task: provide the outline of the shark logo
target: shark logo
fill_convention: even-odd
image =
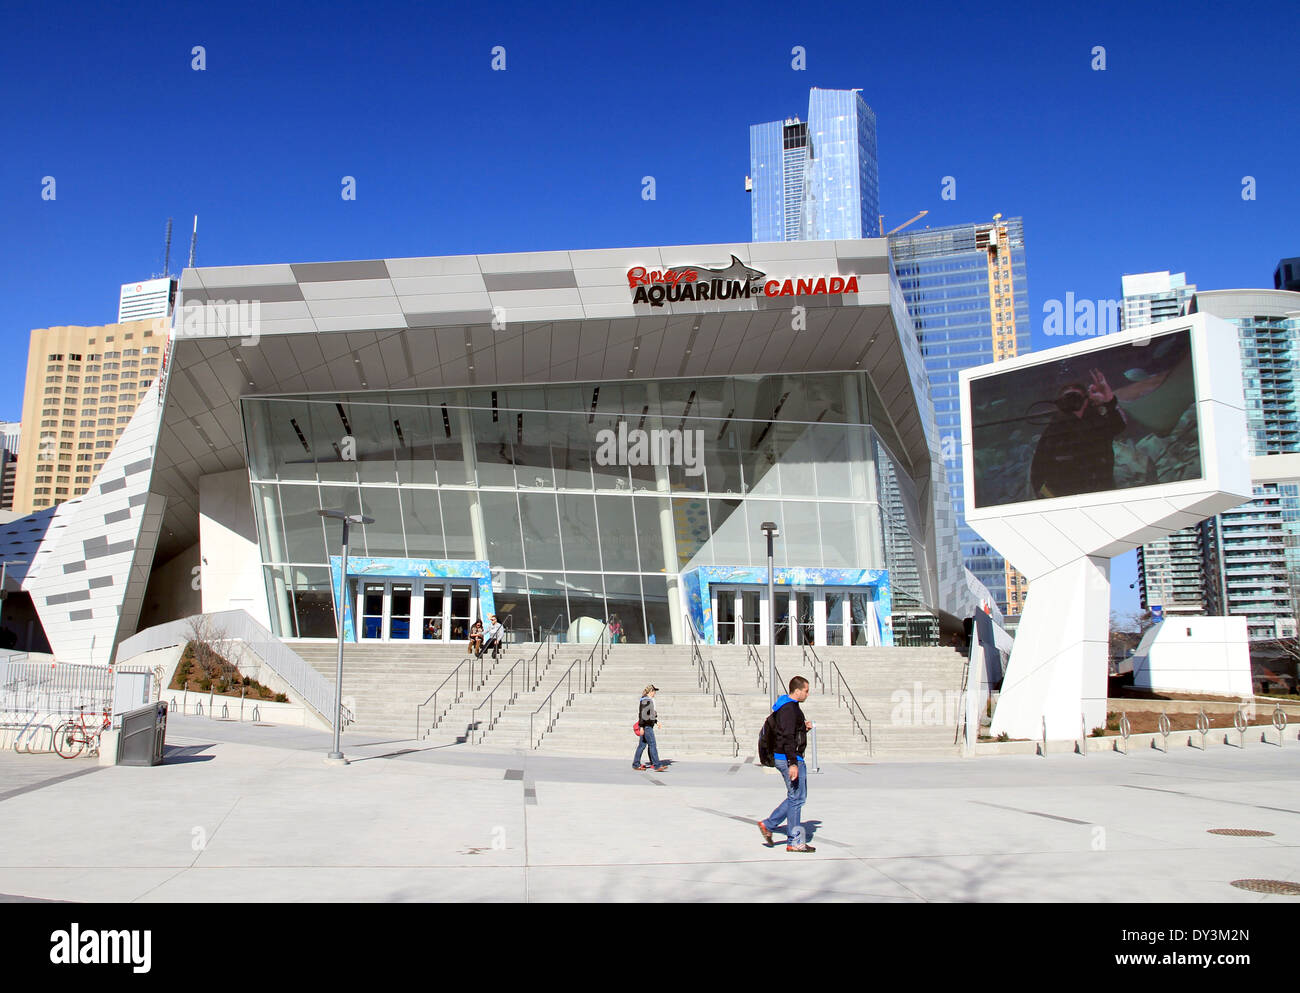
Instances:
[[[627,275],[630,288],[634,290],[633,303],[647,303],[653,307],[661,307],[667,302],[740,299],[762,294],[762,281],[765,274],[748,266],[733,254],[726,266],[708,267],[693,265],[678,266],[662,270],[649,270],[640,266],[629,269]]]
[[[762,280],[764,273],[746,265],[733,254],[729,264],[722,268],[712,268],[697,266],[685,266],[677,267],[667,270],[668,273],[683,273],[691,271],[701,274],[700,278],[706,279],[743,280],[752,284]]]

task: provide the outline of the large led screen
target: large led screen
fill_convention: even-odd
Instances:
[[[1190,330],[1186,329],[1132,343],[1122,344],[969,380],[975,508],[1200,479],[1202,472]]]

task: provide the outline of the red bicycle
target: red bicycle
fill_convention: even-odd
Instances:
[[[111,718],[109,714],[92,712],[91,718],[102,716],[102,724],[87,723],[84,707],[80,707],[78,718],[67,720],[56,727],[53,736],[54,750],[63,758],[70,759],[80,755],[84,748],[90,755],[98,755],[101,733],[111,725]]]

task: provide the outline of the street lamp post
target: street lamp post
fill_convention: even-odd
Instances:
[[[337,619],[338,641],[336,676],[336,695],[334,721],[333,750],[327,755],[327,761],[333,764],[348,764],[342,753],[340,740],[342,701],[342,680],[344,641],[344,616],[346,607],[348,543],[349,539],[349,525],[354,524],[366,524],[373,523],[375,519],[358,514],[349,515],[341,511],[323,510],[317,511],[322,518],[342,520],[341,576],[338,602],[338,615]]]
[[[775,631],[776,625],[774,591],[773,539],[779,535],[777,524],[770,522],[763,522],[760,527],[767,540],[767,564],[769,619],[769,688],[770,705],[774,705],[777,697],[775,655]]]

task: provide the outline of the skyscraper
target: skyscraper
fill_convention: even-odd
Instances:
[[[1250,639],[1264,640],[1295,635],[1297,591],[1300,587],[1300,485],[1294,465],[1300,450],[1300,292],[1263,289],[1197,291],[1190,310],[1212,314],[1237,326],[1239,336],[1254,498],[1248,503],[1220,515],[1214,527],[1217,570],[1208,576],[1213,611],[1247,617]]]
[[[1274,288],[1291,291],[1300,291],[1300,257],[1293,257],[1280,260],[1274,272]]]
[[[965,522],[958,373],[962,370],[1030,351],[1030,330],[1022,218],[998,218],[992,221],[895,234],[889,238],[894,267],[918,336],[931,391],[952,503],[956,514],[964,564],[991,591],[1005,614],[1019,615],[1025,595],[1024,580]]]
[[[879,236],[879,188],[875,114],[856,90],[811,89],[807,122],[794,118],[750,126],[751,229],[754,242],[778,241],[852,239]]]
[[[1186,313],[1190,301],[1196,290],[1195,284],[1187,285],[1185,273],[1171,274],[1169,270],[1122,276],[1123,304],[1121,329],[1129,329],[1180,316]]]
[[[95,327],[55,327],[31,331],[21,435],[22,457],[17,467],[13,510],[26,514],[84,494],[107,459],[114,444],[158,373],[167,339],[167,327],[158,328],[158,321],[142,321]]]
[[[1141,601],[1143,608],[1158,607],[1166,614],[1204,614],[1208,608],[1206,579],[1213,571],[1213,543],[1205,521],[1139,547],[1137,557]],[[1183,315],[1188,311],[1197,286],[1187,283],[1186,274],[1157,271],[1122,276],[1121,329],[1132,329]]]
[[[1151,291],[1146,277],[1169,277],[1169,273],[1156,273],[1124,278],[1126,327],[1140,326],[1129,322],[1131,279],[1137,278],[1153,309],[1170,310],[1177,295],[1180,309],[1151,320],[1193,312],[1213,313],[1236,326],[1241,355],[1249,453],[1252,458],[1253,499],[1239,507],[1138,549],[1138,563],[1143,607],[1161,607],[1166,614],[1201,613],[1246,616],[1250,640],[1263,640],[1292,635],[1295,628],[1296,594],[1300,589],[1300,485],[1294,468],[1295,456],[1300,453],[1300,293],[1265,289],[1200,291],[1174,276],[1163,290]]]

